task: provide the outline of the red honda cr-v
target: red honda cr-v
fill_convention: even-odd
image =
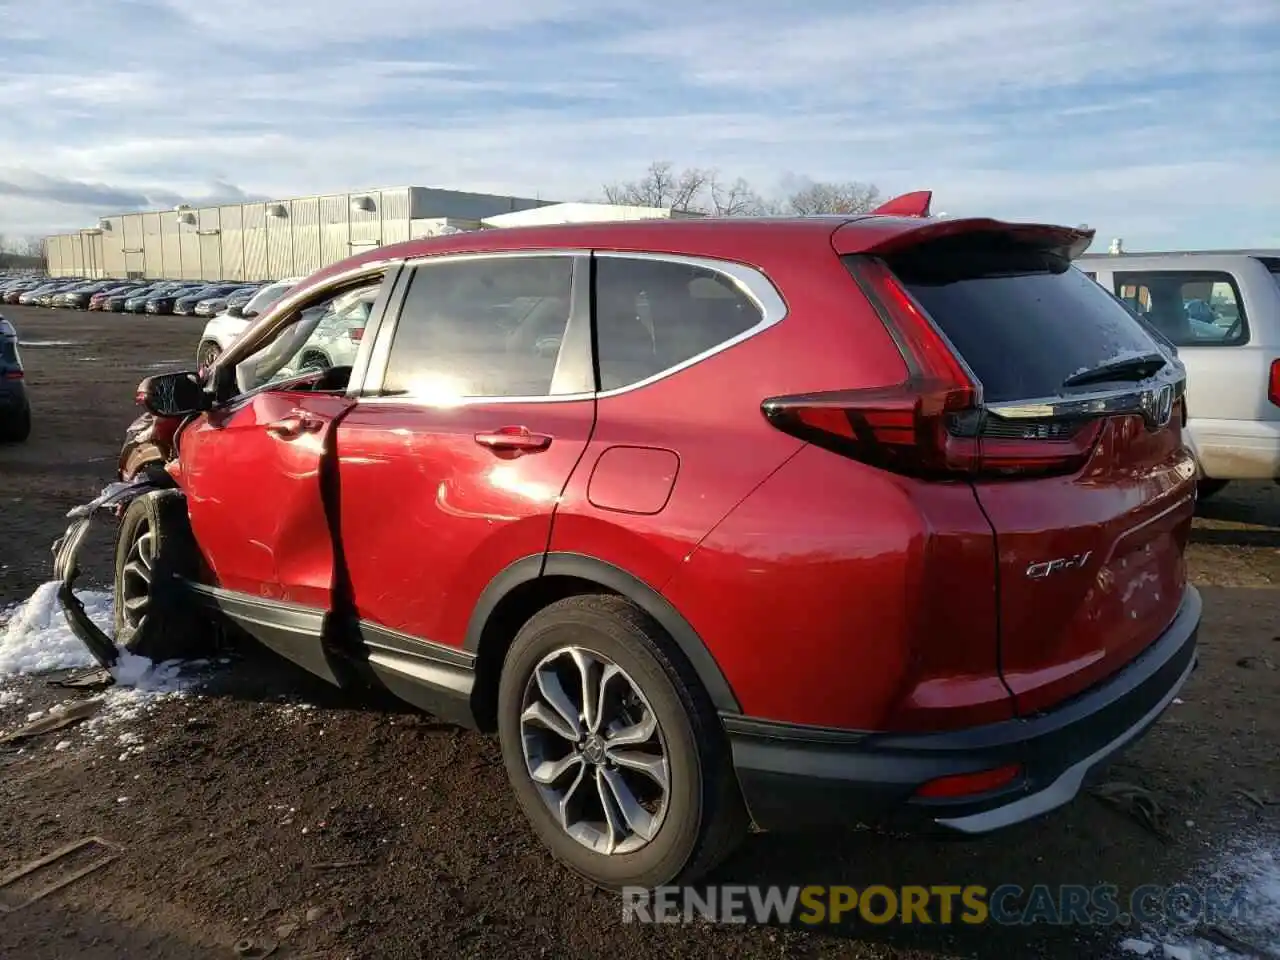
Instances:
[[[201,652],[214,622],[231,623],[335,684],[374,682],[441,716],[499,733],[510,782],[534,829],[561,861],[604,886],[690,880],[722,860],[753,821],[769,831],[908,815],[964,833],[981,833],[1043,813],[1072,799],[1089,771],[1150,726],[1193,669],[1200,603],[1182,561],[1194,504],[1195,465],[1181,438],[1184,371],[1174,352],[1070,262],[1091,240],[1090,231],[980,219],[933,219],[906,200],[872,216],[613,223],[486,231],[384,247],[322,270],[275,304],[205,373],[152,377],[139,392],[154,421],[132,435],[128,475],[78,514],[57,552],[69,617],[108,663],[116,648],[88,624],[71,592],[76,553],[92,513],[113,504],[119,513],[115,643],[151,658]],[[332,302],[359,290],[373,305],[342,366],[304,364]]]

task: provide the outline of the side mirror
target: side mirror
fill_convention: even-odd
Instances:
[[[225,312],[228,316],[236,318],[243,318],[244,314],[242,306],[237,304],[228,307]]]
[[[209,409],[211,404],[197,374],[189,371],[162,374],[146,378],[139,384],[136,396],[137,402],[156,417],[181,417]]]

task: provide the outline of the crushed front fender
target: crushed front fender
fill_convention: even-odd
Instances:
[[[112,638],[92,621],[73,589],[80,572],[77,557],[96,515],[106,509],[121,509],[138,496],[153,489],[161,489],[163,485],[150,477],[140,477],[130,481],[110,483],[93,501],[73,508],[67,515],[72,520],[63,535],[53,545],[54,575],[59,584],[58,593],[64,616],[73,634],[84,643],[100,666],[109,670],[119,660],[119,652]]]

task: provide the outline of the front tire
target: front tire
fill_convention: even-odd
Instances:
[[[197,352],[197,367],[200,369],[206,369],[214,363],[221,353],[221,349],[218,344],[212,341],[205,341],[200,346]]]
[[[199,616],[182,581],[194,581],[199,574],[199,551],[189,526],[184,498],[178,490],[160,490],[145,493],[131,502],[122,519],[117,536],[114,595],[116,646],[156,662],[197,657],[210,653],[213,639],[208,619]]]
[[[1197,486],[1197,496],[1199,500],[1205,500],[1220,492],[1228,485],[1229,481],[1220,479],[1214,479],[1205,477],[1201,477],[1198,481]]]
[[[536,833],[557,859],[598,886],[614,890],[627,886],[652,887],[695,880],[727,857],[747,833],[748,820],[716,713],[695,675],[651,618],[624,597],[594,595],[565,598],[541,610],[522,627],[507,654],[499,683],[498,724],[505,767],[519,802]]]

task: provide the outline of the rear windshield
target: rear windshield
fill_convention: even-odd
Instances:
[[[1144,328],[1115,298],[1057,253],[1019,247],[999,237],[978,238],[970,235],[919,246],[888,259],[890,267],[943,331],[983,385],[984,400],[991,402],[1031,399],[1059,394],[1067,378],[1120,356],[1145,355],[1160,350]]]

